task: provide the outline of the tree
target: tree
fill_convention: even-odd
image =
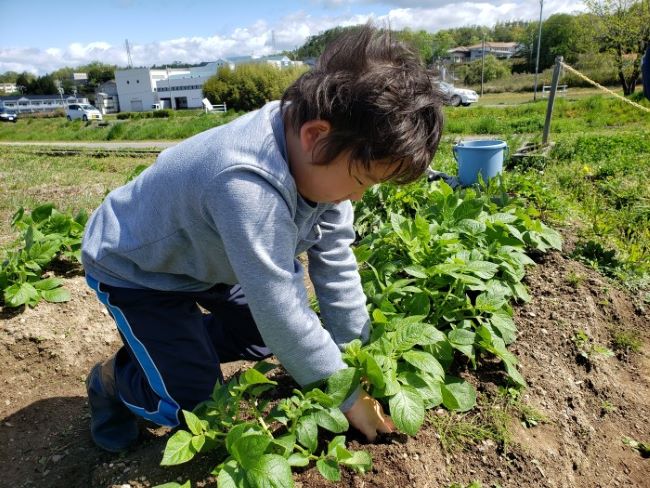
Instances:
[[[259,108],[269,101],[279,99],[287,87],[305,71],[306,67],[297,67],[281,69],[267,64],[245,64],[237,66],[234,71],[226,67],[219,68],[216,75],[207,80],[203,87],[203,94],[213,103],[226,103],[228,107],[236,110],[249,111]]]
[[[474,85],[480,83],[481,79],[481,72],[483,69],[483,78],[485,82],[510,76],[510,69],[507,62],[501,61],[491,54],[486,54],[484,63],[479,59],[465,65],[464,70],[463,80],[466,85]]]
[[[640,74],[640,64],[642,56],[650,43],[650,0],[635,1],[631,0],[584,0],[589,11],[593,16],[592,28],[594,37],[600,42],[601,50],[612,53],[614,57],[618,72],[618,77],[625,95],[633,94]]]
[[[411,46],[415,51],[419,53],[421,60],[427,65],[431,63],[434,57],[433,50],[433,36],[429,33],[423,30],[415,31],[408,29],[404,29],[404,30],[396,32],[396,37],[400,40]]]

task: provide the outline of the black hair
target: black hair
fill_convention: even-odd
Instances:
[[[359,163],[369,170],[372,162],[398,163],[389,178],[398,183],[407,183],[420,177],[427,169],[439,143],[443,124],[442,99],[429,70],[425,68],[416,54],[404,44],[396,41],[388,30],[379,30],[369,25],[343,34],[328,45],[313,69],[305,73],[285,91],[281,103],[286,122],[298,133],[305,122],[318,119],[331,123],[331,130],[314,151],[318,163],[327,164],[343,152],[349,152],[350,164]]]

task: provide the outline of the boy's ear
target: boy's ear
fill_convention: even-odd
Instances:
[[[329,133],[331,129],[331,124],[325,120],[316,119],[305,122],[300,129],[300,140],[303,151],[310,153],[312,153],[318,141]]]

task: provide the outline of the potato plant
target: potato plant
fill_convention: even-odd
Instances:
[[[178,430],[169,440],[161,464],[168,465],[186,462],[200,452],[218,449],[223,460],[213,471],[221,488],[293,487],[291,470],[314,463],[321,474],[330,481],[339,481],[341,467],[364,473],[372,467],[369,453],[350,451],[346,446],[347,420],[337,406],[360,386],[384,404],[400,432],[415,436],[424,423],[426,410],[442,405],[449,410],[468,411],[476,405],[476,393],[470,383],[450,373],[458,353],[476,367],[483,354],[497,357],[505,367],[506,379],[519,388],[526,384],[518,371],[516,357],[505,347],[516,339],[511,302],[531,299],[522,281],[526,266],[535,262],[525,253],[530,250],[544,251],[561,248],[560,235],[537,219],[535,213],[495,188],[454,191],[444,183],[420,183],[404,189],[384,185],[375,189],[357,208],[359,229],[362,233],[355,250],[374,326],[368,343],[353,340],[342,354],[348,367],[332,376],[325,387],[298,391],[272,405],[263,395],[276,384],[264,375],[272,367],[262,362],[226,384],[217,386],[211,399],[198,407],[194,413],[184,412],[189,430]],[[189,482],[160,485],[168,487],[189,487]]]
[[[44,273],[49,264],[57,257],[72,259],[80,262],[81,241],[85,224],[87,220],[87,214],[81,211],[75,218],[60,212],[51,204],[44,204],[33,209],[28,215],[22,207],[14,214],[11,224],[12,228],[20,232],[20,248],[7,251],[0,265],[0,288],[5,307],[18,307],[22,305],[34,306],[42,299],[51,302],[64,302],[70,299],[69,292],[62,288],[63,280],[55,277],[43,278]]]

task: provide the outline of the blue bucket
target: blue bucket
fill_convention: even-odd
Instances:
[[[469,186],[477,183],[480,174],[485,182],[501,173],[503,168],[504,152],[508,152],[508,147],[506,142],[501,140],[473,140],[471,141],[463,141],[453,146],[453,150],[454,156],[458,164],[458,176],[460,184],[464,186]]]

